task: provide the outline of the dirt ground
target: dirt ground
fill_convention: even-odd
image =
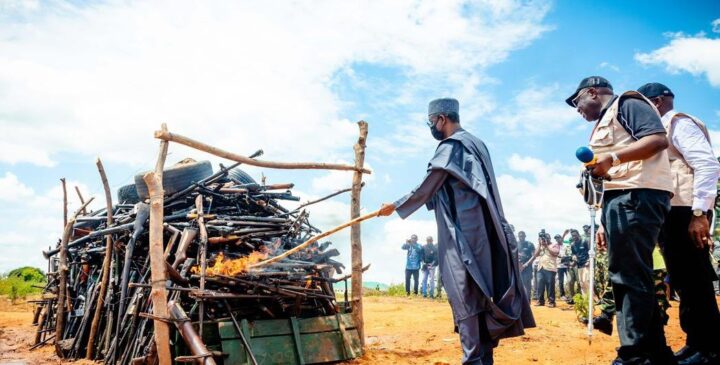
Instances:
[[[452,317],[448,303],[418,298],[370,297],[364,299],[367,343],[368,350],[364,357],[350,364],[458,364],[461,352],[459,338],[453,331]],[[500,345],[495,351],[495,364],[531,364],[546,365],[609,364],[615,358],[615,349],[620,343],[615,331],[611,337],[595,331],[592,344],[588,344],[585,327],[577,321],[574,310],[563,302],[555,308],[541,307],[532,307],[538,327],[527,330],[526,335],[501,341]],[[669,345],[676,351],[683,346],[685,338],[678,322],[678,302],[670,302],[673,306],[669,311],[671,319],[665,330]]]
[[[450,308],[446,302],[418,298],[368,297],[364,299],[367,342],[367,352],[362,358],[348,363],[354,365],[377,364],[458,364],[460,356],[459,338],[453,331]],[[569,305],[561,304],[556,308],[533,307],[538,327],[527,331],[525,336],[502,341],[495,353],[496,364],[573,364],[609,364],[615,355],[614,349],[619,343],[616,333],[611,337],[595,332],[592,344],[588,344],[585,329],[575,318],[575,313]],[[32,319],[31,307],[27,305],[10,306],[3,299],[0,305],[0,364],[55,364],[62,363],[55,356],[51,345],[32,351],[27,350],[33,342],[35,328],[30,324]],[[684,338],[677,319],[678,303],[673,301],[669,312],[671,319],[665,330],[669,344],[676,350],[683,346]],[[91,362],[80,361],[73,364],[91,364]]]

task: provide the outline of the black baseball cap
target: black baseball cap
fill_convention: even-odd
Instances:
[[[640,93],[643,94],[646,98],[651,99],[661,96],[670,96],[674,97],[674,95],[670,89],[666,86],[660,83],[647,83],[636,90]]]
[[[612,86],[608,80],[600,76],[591,76],[583,79],[578,86],[575,92],[565,100],[568,105],[572,107],[575,107],[572,102],[581,90],[590,87],[604,87],[608,88],[612,90]]]

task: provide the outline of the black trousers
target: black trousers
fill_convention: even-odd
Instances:
[[[406,269],[405,272],[405,286],[406,292],[409,296],[410,292],[410,285],[411,275],[414,281],[413,290],[414,294],[418,295],[418,287],[419,269],[413,270]]]
[[[538,284],[539,278],[537,266],[533,265],[533,269],[532,267],[533,273],[532,283],[533,287],[532,294],[532,299],[534,300],[538,300],[539,294],[539,286]]]
[[[538,280],[538,302],[544,305],[545,299],[545,294],[547,294],[547,299],[550,304],[555,304],[555,280],[556,272],[546,270],[541,268],[539,269],[537,274]]]
[[[534,297],[531,295],[532,289],[533,268],[530,266],[524,269],[521,273],[521,278],[523,285],[523,286],[526,291],[526,296],[529,300]]]
[[[680,298],[679,313],[680,324],[683,330],[687,334],[686,345],[700,350],[720,352],[720,346],[718,342],[718,334],[720,330],[720,314],[715,298],[713,282],[718,279],[711,265],[709,248],[700,249],[696,247],[688,232],[688,227],[692,217],[691,207],[673,207],[663,227],[660,243],[665,260],[672,288],[677,292]]]
[[[567,274],[568,270],[567,268],[558,268],[557,273],[558,282],[559,288],[559,293],[561,297],[565,296],[565,283],[564,279]]]
[[[653,364],[664,364],[673,362],[671,349],[667,346],[659,307],[655,298],[652,252],[659,237],[662,225],[670,209],[670,193],[652,189],[611,190],[605,193],[601,221],[604,227],[608,246],[609,274],[617,309],[617,326],[621,345],[618,349],[618,359],[620,363],[633,364],[648,360]]]
[[[486,314],[482,312],[478,314],[457,322],[457,329],[460,336],[462,350],[463,352],[461,363],[464,365],[494,365],[493,348],[498,345],[498,341],[493,341],[490,337],[487,326],[485,316]]]

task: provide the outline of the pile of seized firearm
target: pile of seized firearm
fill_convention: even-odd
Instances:
[[[175,175],[166,169],[164,181],[166,197],[164,201],[164,252],[168,280],[165,284],[168,293],[169,313],[181,337],[175,336],[173,346],[185,346],[187,356],[176,361],[212,363],[212,357],[221,358],[222,354],[207,348],[201,339],[204,325],[230,320],[237,326],[240,318],[251,320],[334,315],[340,311],[333,289],[333,273],[340,273],[344,266],[331,258],[339,254],[336,249],[328,249],[330,242],[316,243],[288,257],[266,265],[258,265],[262,260],[279,255],[321,232],[307,221],[309,214],[303,209],[313,201],[289,211],[278,200],[300,200],[290,192],[294,184],[260,185],[234,165],[212,174],[211,166],[201,179],[182,181],[197,178],[197,165],[210,166],[207,161],[189,163],[196,168],[193,176],[181,165]],[[35,347],[54,342],[59,356],[72,359],[88,357],[113,364],[152,363],[158,358],[154,344],[148,240],[149,206],[146,202],[148,188],[136,179],[135,185],[120,190],[125,194],[112,210],[112,223],[108,224],[106,208],[79,215],[73,224],[65,251],[60,245],[43,253],[48,260],[48,283],[35,311],[34,322],[37,326]],[[99,300],[107,236],[112,240],[109,279],[103,299]],[[92,323],[98,301],[102,306],[98,324]],[[62,279],[59,264],[61,255],[66,263],[66,277]],[[65,293],[58,292],[63,280],[67,289]],[[65,302],[61,309],[58,300]]]

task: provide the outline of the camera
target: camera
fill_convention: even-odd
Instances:
[[[546,233],[545,229],[541,229],[541,230],[538,235],[538,240],[540,245],[545,245],[549,244],[551,236],[547,233]]]

